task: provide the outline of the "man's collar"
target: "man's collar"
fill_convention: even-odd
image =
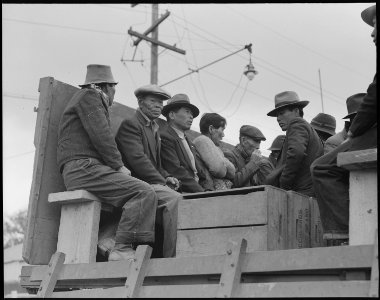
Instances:
[[[170,125],[170,126],[177,134],[181,139],[184,139],[185,137],[185,133],[182,131],[178,129],[173,127],[173,126]]]

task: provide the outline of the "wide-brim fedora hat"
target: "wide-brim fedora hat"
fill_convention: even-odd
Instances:
[[[360,106],[363,101],[363,99],[366,94],[367,93],[357,93],[347,98],[346,103],[348,114],[344,117],[341,119],[348,119],[355,114],[356,114]]]
[[[268,116],[275,117],[277,116],[277,112],[281,109],[288,106],[298,106],[302,108],[309,104],[309,101],[305,100],[301,101],[298,95],[293,91],[287,91],[280,93],[275,96],[275,109],[274,109],[267,114]]]
[[[106,83],[110,83],[115,84],[119,83],[115,81],[114,78],[112,74],[111,67],[107,65],[91,64],[87,66],[87,71],[86,76],[85,83],[81,85],[78,86],[82,87],[85,86],[89,84]]]
[[[166,117],[170,111],[176,108],[185,107],[189,108],[192,112],[193,116],[193,118],[196,118],[199,114],[199,109],[194,105],[190,103],[190,101],[189,97],[185,94],[177,94],[168,100],[167,104],[163,107],[162,114]]]
[[[336,134],[335,130],[336,128],[336,118],[328,114],[323,113],[319,113],[318,115],[311,120],[310,125],[316,130],[317,130],[330,134],[331,136]]]
[[[148,95],[154,95],[159,96],[162,100],[166,100],[171,98],[171,96],[168,92],[157,85],[153,84],[148,84],[150,85],[147,85],[140,87],[134,91],[135,96],[138,98]]]
[[[362,11],[361,16],[364,22],[373,27],[374,27],[374,18],[376,15],[376,5],[372,5],[374,6],[371,6]]]

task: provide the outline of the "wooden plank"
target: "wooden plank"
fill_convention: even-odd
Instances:
[[[58,275],[62,267],[65,260],[65,254],[60,252],[56,252],[52,257],[49,263],[47,272],[44,277],[41,283],[41,285],[38,291],[37,296],[37,297],[46,298],[51,297],[52,294],[54,290],[57,280]]]
[[[57,249],[66,254],[66,263],[90,263],[96,261],[96,256],[98,236],[101,205],[99,201],[88,202],[62,205],[61,217],[58,238]]]
[[[266,224],[261,226],[236,227],[222,228],[201,229],[191,230],[183,230],[177,231],[177,250],[176,257],[190,256],[207,255],[220,254],[224,253],[226,246],[231,239],[246,239],[248,243],[248,253],[257,250],[266,250],[267,246],[267,228]]]
[[[101,200],[93,194],[85,190],[76,190],[74,191],[68,191],[50,194],[48,198],[49,203],[55,203],[59,202],[59,203],[63,204],[67,202],[69,203],[76,202],[97,201],[100,202]]]
[[[268,188],[266,189],[267,193],[267,211],[268,215],[267,218],[268,222],[267,239],[267,250],[278,250],[287,248],[287,226],[288,222],[287,203],[287,199],[288,197],[286,191],[278,189]]]
[[[377,148],[370,149],[360,150],[355,151],[345,152],[339,153],[337,157],[337,165],[346,169],[351,170],[375,169],[377,169]]]
[[[250,225],[267,224],[267,192],[258,191],[244,195],[234,195],[218,196],[206,198],[186,200],[179,203],[178,212],[178,222],[177,229],[184,229],[207,228],[225,226]]]
[[[323,247],[327,246],[326,240],[323,240],[323,230],[318,203],[316,198],[310,196],[310,247]]]
[[[240,284],[241,274],[242,260],[243,256],[246,252],[247,244],[247,240],[243,239],[237,242],[231,241],[228,245],[225,257],[226,257],[218,289],[216,296],[218,298],[230,298],[234,296],[236,290]]]
[[[313,248],[267,251],[257,251],[245,254],[242,269],[242,273],[275,272],[286,272],[310,270],[357,269],[370,269],[373,262],[373,245],[361,245],[359,246],[346,246]],[[151,259],[146,277],[163,276],[181,276],[209,274],[221,274],[222,270],[222,266],[225,259],[224,255],[220,255]],[[116,261],[114,262],[104,262],[85,264],[64,264],[63,268],[58,277],[58,281],[77,280],[90,280],[94,278],[102,278],[105,280],[115,278],[125,278],[129,268],[129,262],[125,261]],[[25,278],[30,277],[30,282],[36,282],[41,281],[47,270],[47,265],[42,266],[22,266],[21,276]]]
[[[149,262],[152,252],[152,247],[146,245],[142,245],[137,247],[135,258],[132,263],[127,276],[128,276],[125,285],[125,289],[124,293],[123,298],[134,298],[138,297],[139,292],[143,283],[148,267]]]
[[[369,293],[369,297],[379,297],[379,271],[378,250],[378,230],[376,229],[375,233],[373,249],[373,259],[371,271],[371,276]]]
[[[309,197],[305,195],[292,191],[287,191],[288,197],[288,203],[287,207],[288,211],[287,218],[288,222],[287,239],[287,249],[302,248],[306,248],[310,247],[310,206]]]
[[[378,226],[378,218],[377,171],[376,169],[367,169],[365,170],[356,170],[350,171],[349,204],[349,241],[350,245],[373,244],[374,240],[375,232]]]

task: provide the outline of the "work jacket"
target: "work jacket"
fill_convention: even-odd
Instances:
[[[133,117],[124,120],[121,124],[116,135],[116,142],[123,159],[125,166],[131,171],[131,175],[150,184],[157,184],[166,185],[166,177],[171,175],[161,166],[161,142],[159,132],[154,133],[152,126],[144,117],[139,109],[138,109]]]
[[[91,88],[84,88],[75,93],[67,105],[63,113],[59,124],[58,131],[57,162],[61,172],[65,163],[72,160],[91,157],[97,159],[106,165],[116,170],[123,165],[121,155],[118,150],[111,128],[108,106],[108,102],[104,97],[101,92]]]

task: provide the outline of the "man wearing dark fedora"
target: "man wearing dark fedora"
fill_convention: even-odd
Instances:
[[[349,171],[343,168],[337,166],[337,157],[338,153],[373,148],[377,147],[377,104],[376,73],[373,81],[369,86],[365,95],[359,107],[347,133],[347,137],[337,148],[319,158],[312,164],[311,168],[312,177],[320,212],[321,220],[324,233],[323,238],[327,240],[329,245],[340,245],[348,242],[349,208]],[[371,35],[376,46],[377,38],[376,11],[376,4],[364,10],[361,14],[363,21],[374,28]]]
[[[169,257],[174,257],[176,252],[177,225],[178,203],[182,198],[181,194],[175,191],[179,188],[179,181],[164,169],[161,162],[161,140],[156,120],[161,114],[163,106],[163,101],[171,98],[168,92],[156,85],[155,84],[142,86],[134,91],[138,101],[138,107],[134,115],[130,118],[123,120],[116,135],[116,142],[124,163],[131,171],[132,175],[143,181],[149,183],[157,194],[158,200],[145,203],[145,206],[157,206],[156,233],[163,236],[163,238],[157,236],[153,253],[158,256]],[[144,218],[155,220],[156,215],[156,211],[150,211],[145,216],[144,207],[135,207],[136,213],[142,213]],[[153,226],[150,230],[154,229],[154,221]]]
[[[190,139],[186,136],[186,132],[190,129],[193,121],[199,114],[199,109],[194,105],[190,103],[189,97],[185,94],[177,94],[167,101],[169,102],[163,107],[162,114],[166,117],[168,126],[160,126],[160,133],[162,141],[162,151],[161,155],[163,167],[175,177],[180,180],[181,184],[180,191],[188,193],[201,192],[208,190],[213,190],[213,182],[210,174],[200,157]]]
[[[286,91],[275,95],[275,108],[266,115],[273,117],[277,117],[277,121],[283,132],[286,131],[286,135],[277,164],[276,168],[267,178],[267,183],[274,185],[286,190],[292,190],[310,196],[314,196],[314,191],[311,178],[310,170],[310,166],[312,162],[323,154],[323,146],[321,140],[316,132],[307,121],[303,119],[303,108],[310,102],[305,100],[301,101],[296,93],[292,91]]]
[[[273,140],[272,145],[267,149],[271,151],[271,153],[268,158],[268,159],[275,168],[277,165],[277,163],[281,150],[286,136],[284,135],[279,135]]]
[[[336,128],[336,121],[335,117],[325,113],[318,113],[318,115],[313,118],[310,123],[310,125],[314,128],[321,139],[321,140],[324,146],[326,140],[330,137],[336,134],[335,130]]]
[[[224,155],[234,164],[236,172],[233,181],[233,186],[236,188],[242,187],[262,185],[266,177],[274,168],[267,158],[261,155],[260,150],[261,141],[265,141],[266,139],[262,132],[256,127],[249,125],[242,125],[239,131],[239,143],[233,149],[224,151]]]
[[[345,121],[345,123],[344,127],[341,131],[334,135],[330,137],[325,141],[324,148],[324,154],[325,154],[331,151],[337,147],[347,138],[347,134],[350,126],[363,99],[366,94],[364,93],[359,93],[351,96],[347,98],[346,103],[348,114],[344,117],[341,119],[349,119],[349,121]]]
[[[115,244],[109,255],[108,260],[129,260],[135,257],[134,243],[150,243],[154,237],[154,233],[151,229],[152,220],[142,218],[142,214],[135,213],[137,207],[141,207],[142,203],[153,203],[157,201],[157,197],[153,189],[150,185],[131,176],[131,172],[124,166],[121,155],[117,148],[110,126],[109,108],[113,102],[116,82],[113,77],[110,66],[92,64],[87,66],[87,73],[85,83],[80,85],[81,89],[74,94],[64,111],[59,124],[58,133],[57,161],[67,190],[84,189],[96,195],[103,201],[116,207],[122,207],[122,214],[116,231]],[[155,206],[144,208],[155,213]]]

